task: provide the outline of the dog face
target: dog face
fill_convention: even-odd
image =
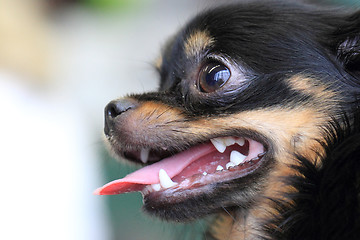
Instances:
[[[286,188],[279,179],[296,173],[290,165],[295,164],[294,153],[299,153],[313,159],[315,165],[320,166],[322,162],[316,162],[316,154],[322,154],[322,148],[319,142],[324,136],[323,127],[351,108],[359,90],[353,86],[359,77],[359,44],[360,14],[349,15],[316,10],[306,6],[269,3],[246,3],[216,8],[199,15],[191,21],[168,42],[157,62],[160,79],[159,91],[130,96],[110,102],[105,109],[105,135],[111,149],[116,155],[146,166],[124,178],[108,184],[97,190],[97,194],[116,194],[140,190],[144,197],[144,210],[167,220],[180,221],[192,220],[218,211],[226,207],[234,207],[243,212],[252,211],[252,215],[258,217],[268,214],[257,210],[266,203],[266,199],[279,197],[279,193],[293,191]]]

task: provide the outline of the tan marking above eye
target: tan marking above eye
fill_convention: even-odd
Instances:
[[[310,96],[313,96],[316,101],[317,102],[313,102],[315,105],[319,103],[328,103],[329,101],[336,102],[340,101],[339,96],[335,91],[330,88],[331,86],[328,84],[323,83],[318,80],[314,78],[304,76],[300,75],[296,75],[296,76],[290,78],[286,80],[292,89]]]
[[[186,39],[184,47],[185,53],[187,57],[193,57],[198,55],[213,45],[215,41],[214,40],[209,34],[207,31],[195,31]]]

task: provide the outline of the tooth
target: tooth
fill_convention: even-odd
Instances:
[[[143,163],[147,163],[149,155],[150,149],[146,149],[144,148],[142,149],[141,150],[140,155],[140,159]]]
[[[161,189],[161,185],[159,184],[152,184],[151,186],[153,190],[158,191]]]
[[[234,144],[235,144],[236,141],[235,140],[233,137],[227,137],[223,138],[225,140],[223,140],[226,146],[230,146]]]
[[[224,169],[221,165],[218,165],[216,169],[216,171],[220,171]]]
[[[243,163],[246,157],[246,156],[237,151],[232,151],[230,155],[230,162],[235,163],[233,164],[238,165],[242,163]]]
[[[226,165],[226,169],[230,169],[228,168],[233,167],[237,165],[232,162],[228,162]]]
[[[211,142],[217,150],[221,153],[222,153],[226,150],[226,146],[222,138],[215,138],[210,140]]]
[[[243,137],[239,137],[241,138],[236,139],[236,143],[241,146],[244,146],[245,142],[245,139]]]
[[[258,158],[259,156],[260,158],[264,156],[266,153],[267,152],[263,152],[263,153],[258,154]]]
[[[169,188],[174,186],[178,184],[174,182],[173,182],[164,169],[160,169],[159,174],[159,178],[161,187],[165,188]]]
[[[207,172],[205,172],[201,173],[205,176],[207,175]]]

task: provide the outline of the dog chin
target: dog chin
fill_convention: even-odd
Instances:
[[[216,213],[225,208],[237,207],[241,211],[245,211],[250,208],[259,196],[259,193],[264,186],[266,171],[258,169],[260,170],[251,176],[247,176],[227,182],[221,183],[215,183],[202,186],[198,188],[179,191],[174,189],[170,189],[159,192],[154,192],[143,194],[144,200],[143,208],[145,212],[168,221],[181,222],[185,222],[195,220],[208,215]]]

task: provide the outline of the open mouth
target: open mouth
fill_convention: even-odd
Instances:
[[[180,191],[197,188],[214,183],[224,182],[243,177],[252,173],[261,166],[266,152],[264,145],[254,140],[241,137],[219,137],[202,144],[197,145],[177,154],[167,157],[159,161],[156,160],[155,154],[150,154],[151,150],[142,149],[128,154],[138,161],[145,163],[155,162],[140,169],[132,173],[121,179],[115,180],[97,189],[94,193],[100,195],[111,195],[139,191],[144,195],[148,195],[155,192]]]

